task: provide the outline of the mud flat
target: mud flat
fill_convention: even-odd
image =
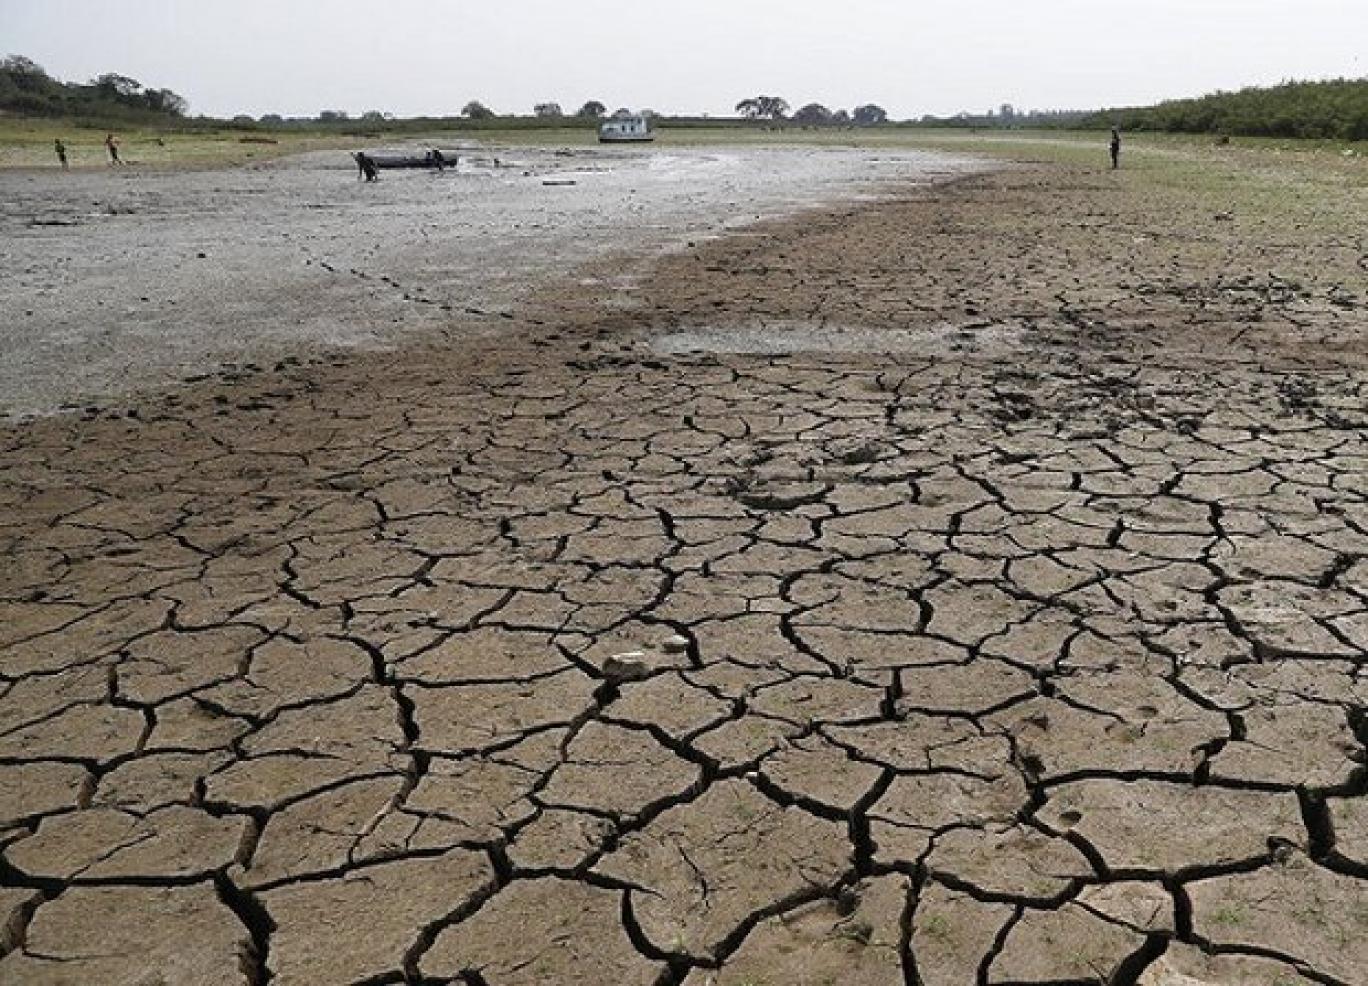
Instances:
[[[1116,175],[1056,164],[1016,166],[952,184],[761,224],[653,259],[610,305],[600,289],[610,263],[543,285],[488,335],[209,378],[167,394],[8,428],[0,445],[0,669],[0,904],[6,913],[0,983],[194,983],[755,984],[1359,984],[1368,965],[1368,694],[1368,391],[1361,202],[1347,185],[1330,221],[1294,193],[1260,209],[1172,180],[1166,165]]]
[[[360,184],[345,152],[319,152],[243,169],[222,171],[0,171],[0,261],[6,272],[0,297],[8,321],[0,336],[0,413],[38,413],[239,363],[341,347],[382,348],[424,339],[493,333],[535,285],[606,257],[618,257],[610,290],[630,276],[642,258],[761,219],[876,193],[888,181],[933,181],[979,167],[962,156],[840,149],[586,150],[474,147],[465,149],[459,167],[445,172],[386,172],[376,185]]]

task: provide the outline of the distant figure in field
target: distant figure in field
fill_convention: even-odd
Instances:
[[[363,152],[357,152],[353,155],[358,165],[359,173],[359,177],[363,178],[367,182],[373,182],[378,180],[378,169],[373,159]]]
[[[435,148],[430,151],[429,156],[432,163],[440,173],[446,168],[446,159],[440,150]]]
[[[111,166],[118,166],[123,164],[119,154],[118,146],[119,142],[113,133],[109,133],[106,138],[105,144],[110,157]]]
[[[1112,165],[1113,170],[1118,169],[1121,147],[1121,139],[1118,127],[1113,127],[1111,130],[1110,142],[1109,146]]]
[[[54,148],[61,167],[65,170],[69,168],[66,146],[62,140],[59,138],[54,141]]]

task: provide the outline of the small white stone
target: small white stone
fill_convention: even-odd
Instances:
[[[608,680],[616,684],[643,680],[652,676],[652,667],[644,660],[645,655],[640,652],[628,652],[611,656],[603,664],[603,674]]]

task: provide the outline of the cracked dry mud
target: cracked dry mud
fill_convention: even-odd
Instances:
[[[1368,435],[1363,242],[1290,224],[1171,219],[1183,195],[1058,166],[1009,169],[942,189],[778,222],[664,259],[627,304],[603,311],[574,284],[546,288],[536,319],[563,318],[555,341],[533,323],[498,347],[399,353],[235,375],[122,407],[9,428],[0,455],[6,572],[0,578],[1,983],[304,984],[979,984],[1363,984],[1368,963],[1368,682]],[[739,352],[684,353],[657,340],[700,329]]]

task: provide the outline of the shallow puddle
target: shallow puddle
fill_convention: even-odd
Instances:
[[[942,353],[948,351],[972,350],[986,344],[1013,346],[1024,332],[1019,324],[978,325],[969,327],[945,323],[897,327],[845,326],[803,322],[771,322],[760,325],[698,327],[660,334],[651,338],[649,345],[653,352],[671,355],[694,353],[781,355],[797,353]]]

